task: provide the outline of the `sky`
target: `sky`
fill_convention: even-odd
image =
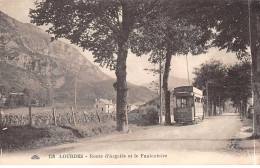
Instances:
[[[219,51],[217,48],[210,48],[206,54],[196,55],[198,56],[187,55],[187,62],[186,61],[186,56],[180,55],[182,56],[173,56],[171,64],[171,70],[170,75],[173,76],[188,79],[188,72],[189,70],[190,81],[195,77],[193,73],[195,67],[199,67],[203,63],[212,59],[221,60],[225,64],[230,65],[234,64],[238,61],[236,57],[235,53],[228,53],[224,50]],[[129,52],[127,60],[127,81],[128,81],[134,84],[140,85],[149,83],[157,79],[159,75],[154,75],[143,69],[148,69],[160,66],[158,65],[154,65],[148,62],[149,55],[145,55],[141,57],[136,56],[130,52]],[[0,0],[0,9],[1,11],[23,23],[29,23],[30,19],[28,15],[30,8],[34,8],[34,0]],[[99,66],[99,64],[94,62],[91,52],[87,51],[83,52],[82,48],[72,45],[77,49],[89,60],[95,65]],[[115,72],[105,68],[99,67],[103,72],[116,79]],[[65,40],[61,40],[68,43],[70,43]],[[187,68],[187,63],[188,61],[188,71]]]

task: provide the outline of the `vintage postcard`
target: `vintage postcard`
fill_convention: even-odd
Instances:
[[[260,95],[259,91],[260,81],[260,50],[259,45],[260,34],[259,7],[259,0],[105,0],[0,0],[0,165],[45,165],[56,164],[69,165],[73,164],[80,165],[258,165],[260,161]]]

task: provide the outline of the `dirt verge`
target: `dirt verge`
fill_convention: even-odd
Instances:
[[[76,125],[77,126],[66,125],[56,126],[52,125],[36,127],[22,126],[17,126],[9,127],[6,129],[0,131],[0,148],[6,151],[12,151],[25,150],[42,147],[58,145],[59,144],[72,142],[79,139],[90,137],[98,135],[108,134],[115,131],[115,122],[109,122],[96,124]]]

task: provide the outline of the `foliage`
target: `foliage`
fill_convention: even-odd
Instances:
[[[26,99],[25,96],[21,95],[12,95],[10,94],[7,98],[5,104],[5,106],[13,108],[15,107],[24,106],[24,103],[26,103]]]
[[[211,30],[207,29],[203,29],[202,27],[192,25],[187,19],[183,19],[178,13],[178,8],[175,13],[169,12],[169,7],[164,11],[160,11],[154,15],[149,15],[143,22],[138,31],[133,33],[130,42],[132,47],[132,51],[138,55],[146,54],[151,51],[149,60],[154,63],[158,63],[162,60],[165,60],[163,80],[163,88],[165,93],[169,92],[168,91],[168,81],[171,63],[171,59],[174,54],[187,55],[189,52],[195,55],[203,53],[208,47],[207,42],[211,37]],[[170,124],[170,106],[169,101],[165,101],[166,119],[165,118],[166,124]],[[165,94],[165,100],[168,100],[167,94]],[[204,38],[205,35],[208,38]]]
[[[0,93],[2,93],[2,97],[0,97],[1,98],[0,100],[2,104],[2,99],[2,98],[6,98],[5,102],[3,104],[0,105],[4,108],[13,108],[17,107],[30,106],[31,104],[35,104],[36,105],[38,101],[35,97],[34,99],[33,96],[32,91],[27,88],[24,88],[22,92],[19,92],[19,90],[12,87],[10,88],[4,85],[1,85],[0,88]],[[44,103],[45,100],[41,100],[41,103]],[[39,95],[39,97],[42,97],[42,95]],[[11,93],[12,92],[14,93]]]
[[[243,62],[229,67],[227,70],[226,84],[227,86],[228,94],[230,98],[234,103],[236,105],[240,104],[241,102],[242,101],[247,102],[247,101],[251,96],[252,95],[251,90],[252,89],[251,82],[251,63],[249,62]]]
[[[247,0],[221,0],[217,1],[213,0],[198,0],[192,1],[184,0],[183,2],[179,2],[179,7],[183,8],[179,14],[188,19],[192,19],[193,24],[208,28],[214,30],[215,34],[214,38],[212,41],[212,46],[221,49],[227,49],[228,52],[233,52],[237,53],[238,58],[240,59],[245,56],[248,56],[247,49],[249,46],[249,25],[248,27],[249,19],[249,9]]]
[[[199,68],[195,68],[194,71],[195,78],[194,79],[193,86],[197,87],[202,90],[204,91],[204,96],[206,92],[206,86],[208,82],[209,97],[212,99],[210,100],[217,101],[219,98],[220,95],[221,99],[225,99],[227,97],[226,94],[226,88],[225,84],[226,74],[227,71],[226,68],[221,61],[213,60],[209,61],[211,62],[202,63]],[[221,93],[220,91],[221,89]]]
[[[166,59],[166,53],[170,52],[172,56],[174,54],[185,55],[190,52],[194,55],[200,54],[204,52],[209,47],[207,42],[211,37],[211,30],[202,29],[202,27],[192,25],[187,19],[181,17],[177,18],[177,13],[172,14],[166,11],[154,14],[158,16],[153,16],[149,15],[143,22],[142,26],[139,27],[136,32],[132,33],[130,40],[131,45],[131,51],[139,56],[150,53],[149,61],[153,63],[158,63],[160,58],[163,60]]]
[[[8,95],[10,91],[10,88],[6,85],[0,85],[0,94],[3,95]]]
[[[91,51],[94,57],[96,62],[100,63],[101,66],[106,66],[112,69],[115,69],[117,55],[118,53],[118,43],[122,42],[123,38],[128,38],[123,36],[127,36],[127,34],[123,35],[125,29],[133,30],[137,22],[147,13],[149,9],[153,7],[153,1],[131,0],[126,1],[108,0],[92,0],[88,1],[80,0],[73,1],[67,0],[49,0],[51,1],[36,2],[36,9],[30,9],[30,17],[32,18],[32,22],[39,26],[48,24],[52,26],[47,31],[47,32],[56,36],[52,39],[63,38],[69,39],[72,44],[77,45],[85,50]],[[124,4],[128,11],[125,22],[126,25],[123,24],[122,15],[122,7]]]
[[[142,108],[141,110],[140,108],[132,111],[128,114],[129,116],[129,122],[132,124],[136,124],[140,126],[145,126],[154,125],[158,124],[159,119],[158,114],[159,113],[157,108],[151,106],[144,109]]]
[[[208,83],[209,100],[218,101],[219,95],[223,101],[230,99],[236,107],[242,104],[240,102],[246,103],[251,96],[251,87],[252,89],[251,82],[251,62],[241,62],[237,64],[227,67],[224,66],[222,62],[214,60],[210,60],[212,61],[202,64],[200,68],[196,68],[194,73],[196,76],[193,85],[203,90],[204,90],[204,95],[206,95],[206,83]]]
[[[30,12],[31,21],[39,26],[44,25],[51,25],[51,27],[46,31],[56,36],[52,39],[62,38],[66,38],[73,44],[75,44],[83,48],[83,50],[88,50],[92,52],[95,62],[99,62],[101,66],[105,66],[116,70],[117,81],[114,85],[117,92],[117,130],[121,131],[125,128],[124,125],[126,121],[127,94],[126,69],[126,61],[128,53],[129,43],[128,43],[130,35],[147,15],[157,6],[156,1],[152,0],[91,0],[87,1],[83,0],[77,0],[73,1],[69,0],[49,0],[47,1],[36,2],[36,9],[31,9]]]

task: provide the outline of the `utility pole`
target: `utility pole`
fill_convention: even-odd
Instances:
[[[77,73],[78,69],[78,60],[77,58],[76,63],[75,77],[74,90],[74,104],[76,110],[77,108],[77,79],[78,71]]]
[[[187,53],[186,55],[186,64],[187,70],[188,80],[189,86],[191,86],[190,83],[189,71],[188,62]]]
[[[47,87],[47,97],[49,100],[49,105],[53,107],[54,107],[54,103],[55,105],[54,100],[54,95],[53,86],[51,80],[51,74],[48,73],[47,76],[47,85],[46,83]]]
[[[160,107],[160,124],[163,124],[163,121],[162,116],[163,118],[162,111],[162,80],[161,82],[162,77],[161,73],[162,69],[161,62],[161,57],[160,55],[159,64],[159,74],[160,72],[159,77],[159,87],[160,97],[159,95],[160,99],[159,103]]]
[[[209,108],[208,110],[209,106],[208,103],[209,105],[209,99],[208,86],[208,81],[207,80],[206,85],[207,99],[207,114],[209,117]]]
[[[76,67],[75,78],[74,91],[74,105],[76,109],[77,107],[77,64]]]
[[[221,106],[220,99],[221,101],[220,97],[220,93],[219,95],[219,114],[221,114]]]
[[[126,121],[125,125],[126,123],[125,127],[126,129],[125,128],[126,133],[129,133],[130,132],[129,128],[129,124],[128,113],[128,108],[126,111]],[[127,96],[127,100],[128,100],[128,96],[130,88],[128,88]]]

